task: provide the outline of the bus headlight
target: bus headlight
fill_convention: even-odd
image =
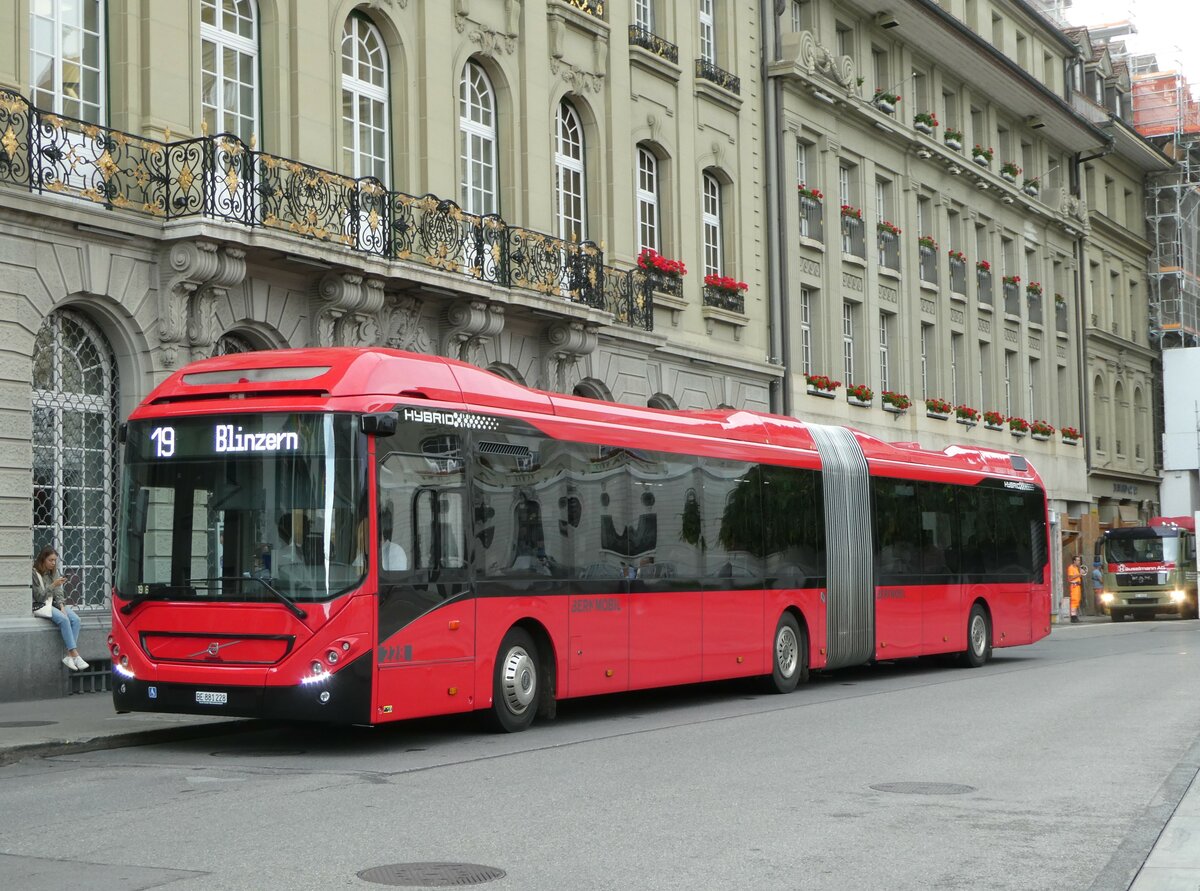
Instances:
[[[1186,592],[1179,590],[1174,590],[1169,593],[1172,603],[1183,603],[1186,599]]]
[[[1106,605],[1111,603],[1115,600],[1114,594],[1110,592],[1102,591],[1100,594],[1100,599],[1102,603]]]

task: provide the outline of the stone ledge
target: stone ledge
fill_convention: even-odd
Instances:
[[[69,671],[60,663],[64,650],[58,627],[51,621],[30,615],[0,617],[0,702],[7,702],[62,697],[68,695],[70,690]],[[112,619],[107,613],[81,614],[80,651],[86,661],[92,662],[109,658],[106,642]]]

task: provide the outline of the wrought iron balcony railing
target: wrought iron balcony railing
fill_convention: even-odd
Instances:
[[[990,272],[986,272],[981,270],[977,270],[976,278],[977,282],[978,299],[981,304],[991,305],[993,302],[993,291],[992,276]]]
[[[678,49],[676,45],[655,34],[649,30],[638,25],[629,25],[629,43],[643,48],[665,60],[677,64],[678,62]]]
[[[841,219],[842,252],[866,260],[866,251],[865,228],[863,221],[859,218],[842,214]]]
[[[950,280],[950,292],[960,295],[966,295],[967,287],[967,265],[965,261],[951,258],[949,262]]]
[[[740,78],[722,69],[706,59],[696,59],[696,69],[695,73],[697,78],[709,81],[735,94],[740,95]]]
[[[432,195],[416,196],[390,190],[376,178],[355,179],[253,149],[229,134],[166,142],[148,139],[42,111],[12,92],[0,91],[0,183],[86,201],[113,210],[167,220],[202,217],[287,233],[385,259],[420,264],[479,281],[530,290],[599,309],[606,305],[603,253],[595,243],[566,240],[510,224],[498,216],[467,214],[455,202]]]
[[[877,235],[879,266],[894,271],[899,271],[900,261],[899,239],[897,235],[889,232],[879,231]]]
[[[604,12],[605,0],[563,0],[570,6],[581,11],[600,19],[604,19]]]
[[[713,307],[737,313],[744,314],[745,308],[744,294],[742,291],[705,285],[703,291],[703,306]]]
[[[824,241],[823,222],[823,206],[821,202],[811,197],[801,196],[799,201],[800,211],[800,236],[818,241]]]
[[[1020,285],[1009,283],[1003,283],[1003,291],[1005,306],[1005,312],[1007,315],[1020,316]]]
[[[922,246],[918,246],[918,267],[920,280],[925,283],[934,284],[938,284],[937,254],[933,249]]]

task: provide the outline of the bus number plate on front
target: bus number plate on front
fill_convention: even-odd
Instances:
[[[228,696],[227,692],[219,692],[197,691],[195,694],[195,700],[197,704],[217,705],[222,705],[227,704]]]

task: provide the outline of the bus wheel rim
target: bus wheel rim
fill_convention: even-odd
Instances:
[[[537,677],[536,666],[528,652],[523,647],[514,647],[509,651],[504,659],[501,678],[504,700],[510,712],[516,715],[522,715],[535,699],[537,692]]]
[[[781,628],[777,637],[775,650],[776,662],[780,675],[789,679],[795,672],[798,662],[798,643],[795,632],[788,626]]]
[[[986,623],[982,615],[976,615],[972,621],[971,630],[971,641],[973,651],[977,654],[983,654],[986,642]]]

